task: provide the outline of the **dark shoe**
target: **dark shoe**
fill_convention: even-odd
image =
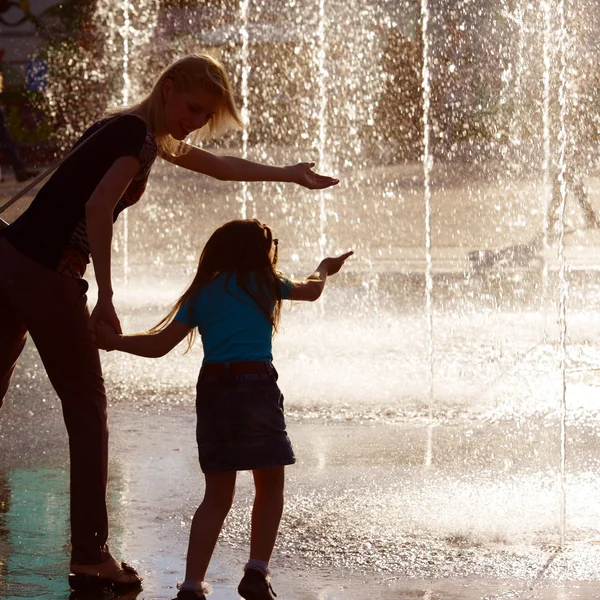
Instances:
[[[238,587],[238,593],[246,600],[273,600],[277,596],[274,591],[270,583],[265,576],[259,571],[255,569],[247,569]]]
[[[115,572],[113,577],[109,578],[96,575],[75,574],[71,573],[68,578],[69,584],[72,590],[77,591],[97,591],[108,590],[118,593],[123,593],[140,588],[142,580],[135,569],[123,561],[119,570]],[[135,575],[134,581],[119,581],[123,574],[131,575]]]
[[[25,171],[20,171],[15,174],[17,182],[22,182],[35,178],[39,173],[39,171],[27,170],[23,170]]]
[[[206,600],[206,597],[203,592],[199,591],[191,590],[180,590],[174,600]]]

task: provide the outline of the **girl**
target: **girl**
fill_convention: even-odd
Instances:
[[[271,339],[278,324],[282,299],[314,301],[321,295],[328,276],[337,273],[352,252],[323,260],[312,275],[302,282],[292,282],[277,271],[277,241],[269,227],[256,220],[236,220],[223,225],[211,236],[202,253],[194,280],[166,317],[148,333],[123,336],[107,325],[99,324],[97,328],[97,344],[108,350],[114,349],[146,357],[162,357],[189,334],[191,344],[196,326],[202,337],[204,358],[197,385],[197,438],[201,468],[205,476],[205,496],[193,518],[189,543],[185,579],[177,596],[177,600],[204,600],[209,588],[204,582],[206,571],[224,520],[232,504],[237,470],[252,470],[256,493],[252,513],[250,558],[237,591],[245,600],[273,600],[274,594],[269,582],[268,563],[272,553],[283,508],[284,466],[296,462],[286,431],[283,410],[283,397],[277,385],[277,373],[272,364]]]
[[[187,56],[168,67],[160,76],[150,94],[138,104],[94,124],[76,144],[85,144],[62,164],[35,197],[29,208],[12,224],[1,231],[0,250],[0,406],[5,397],[15,365],[30,332],[61,403],[69,438],[71,479],[71,584],[74,588],[109,587],[120,590],[139,586],[141,580],[131,567],[116,562],[107,547],[108,529],[106,502],[108,429],[106,396],[97,347],[93,343],[91,333],[100,319],[120,331],[120,323],[114,308],[111,275],[111,244],[113,223],[120,212],[140,199],[156,156],[193,171],[224,180],[293,182],[311,189],[323,189],[339,182],[312,172],[313,162],[284,167],[269,166],[234,157],[217,156],[183,142],[194,131],[207,138],[241,124],[224,67],[209,56]],[[82,279],[91,254],[98,287],[98,299],[90,317],[86,300],[87,283]]]

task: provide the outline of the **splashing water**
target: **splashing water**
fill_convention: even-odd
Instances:
[[[250,121],[249,100],[249,89],[248,84],[251,66],[249,60],[249,43],[248,22],[249,0],[241,0],[240,4],[241,24],[240,32],[242,41],[241,50],[242,69],[241,84],[242,103],[241,112],[241,116],[245,126],[242,135],[242,157],[248,159],[248,142],[249,136],[248,129]],[[248,182],[242,182],[242,196],[241,219],[247,218],[248,208],[248,204],[253,201],[249,189]]]
[[[598,231],[582,225],[581,205],[573,201],[572,171],[585,183],[591,206],[600,207],[600,182],[594,149],[587,158],[585,147],[595,143],[594,64],[600,52],[589,40],[599,19],[592,4],[550,0],[541,5],[505,0],[492,10],[475,10],[476,2],[371,3],[316,0],[272,4],[247,0],[203,3],[200,8],[170,8],[161,3],[98,2],[99,60],[89,51],[76,66],[103,91],[100,98],[75,89],[87,114],[64,118],[64,139],[70,139],[107,106],[135,100],[167,61],[186,52],[210,50],[229,67],[247,128],[243,134],[207,146],[212,152],[228,151],[282,165],[317,158],[319,171],[340,175],[340,187],[317,194],[288,185],[215,182],[157,163],[143,201],[131,213],[118,247],[129,273],[127,306],[136,327],[146,328],[177,296],[193,272],[201,246],[216,226],[237,215],[255,215],[273,226],[280,241],[280,266],[284,272],[301,277],[313,271],[315,256],[352,247],[358,252],[345,271],[329,281],[327,304],[294,307],[274,345],[289,417],[294,424],[321,422],[394,428],[393,441],[382,452],[364,431],[363,451],[388,474],[394,461],[399,489],[385,495],[385,509],[395,517],[395,527],[452,553],[439,572],[451,564],[460,573],[462,540],[497,549],[504,544],[582,544],[595,534],[599,505],[578,499],[596,497],[598,459],[592,453],[597,435],[598,346]],[[134,359],[120,359],[106,369],[117,403],[135,396],[168,408],[190,400],[200,354],[166,358],[151,379],[141,377],[145,367]],[[378,497],[366,495],[357,499],[365,540],[372,534],[402,553],[403,541],[377,529],[384,510]],[[320,448],[314,469],[359,464],[355,481],[370,478],[351,447],[337,454],[325,437],[310,441]],[[57,115],[64,99],[55,76],[48,98]],[[295,515],[306,515],[300,532],[320,526],[298,503]],[[479,556],[471,571],[502,572]],[[416,554],[402,573],[426,573]],[[427,493],[413,492],[426,482]],[[489,262],[469,259],[472,252]]]
[[[567,315],[568,285],[566,277],[565,238],[565,225],[564,221],[567,192],[566,174],[567,168],[566,159],[567,137],[566,123],[567,107],[567,45],[566,10],[564,0],[559,0],[557,9],[559,21],[560,84],[559,85],[559,105],[560,111],[559,128],[559,137],[558,176],[560,188],[559,229],[558,233],[559,259],[559,348],[561,383],[560,396],[560,503],[560,534],[561,546],[565,545],[566,525],[566,469],[567,441],[566,430],[567,408],[566,398],[567,334]]]
[[[433,166],[433,159],[430,148],[430,138],[431,134],[430,123],[431,91],[430,83],[429,14],[428,0],[422,0],[421,7],[423,45],[423,113],[424,132],[423,137],[423,159],[425,214],[425,254],[426,258],[425,279],[425,313],[427,321],[427,354],[429,369],[428,373],[429,387],[429,424],[425,462],[426,466],[431,466],[433,450],[432,445],[433,426],[434,378],[433,312],[432,297],[433,288],[431,242],[431,177]]]
[[[103,34],[99,61],[103,74],[102,82],[106,96],[103,100],[109,106],[127,106],[137,101],[149,90],[140,70],[146,62],[157,29],[160,4],[160,0],[97,0],[94,18],[95,25]],[[114,76],[114,84],[110,81]]]
[[[544,238],[543,243],[544,251],[542,279],[543,283],[542,302],[547,302],[548,290],[548,263],[546,258],[548,247],[548,235],[550,224],[548,216],[552,194],[551,171],[552,158],[551,149],[550,97],[551,93],[551,68],[552,64],[551,51],[552,16],[550,3],[546,2],[542,4],[544,15],[543,66],[543,141],[543,212],[544,216],[543,229]]]
[[[327,56],[326,47],[326,20],[327,16],[326,11],[325,0],[319,0],[319,22],[317,36],[317,49],[318,89],[319,107],[317,119],[318,125],[318,137],[316,142],[318,150],[319,164],[319,169],[325,169],[327,164],[325,159],[325,155],[327,140],[327,117],[328,95],[327,85],[328,75],[325,65]],[[327,220],[327,207],[326,200],[327,192],[321,191],[319,195],[319,256],[325,256],[327,240],[326,234]]]

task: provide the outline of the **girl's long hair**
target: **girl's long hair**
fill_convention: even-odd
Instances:
[[[174,157],[183,154],[188,147],[166,132],[163,90],[164,82],[169,79],[173,81],[174,89],[178,92],[192,92],[199,89],[209,92],[221,100],[216,113],[204,127],[192,134],[192,143],[202,139],[209,139],[217,137],[232,128],[243,128],[243,123],[236,107],[231,86],[225,69],[221,62],[211,56],[204,55],[188,55],[174,62],[163,71],[155,83],[151,92],[141,102],[123,109],[109,111],[109,116],[115,116],[134,112],[142,114],[147,118],[151,130],[155,135],[160,154]]]
[[[223,274],[227,276],[225,286],[230,294],[229,281],[234,276],[237,284],[258,306],[271,323],[275,333],[278,329],[282,301],[279,274],[277,268],[277,248],[272,258],[270,254],[274,239],[270,227],[255,219],[232,220],[223,225],[212,234],[201,253],[196,274],[191,284],[183,294],[175,303],[166,317],[149,331],[154,333],[164,330],[184,304],[195,296],[204,286]],[[188,339],[188,350],[193,343],[197,330],[192,327]],[[190,303],[187,309],[188,319],[194,312]]]

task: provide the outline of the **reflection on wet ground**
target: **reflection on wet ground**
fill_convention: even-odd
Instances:
[[[464,413],[436,424],[432,431],[421,418],[367,420],[347,409],[336,419],[334,406],[320,413],[308,412],[290,396],[290,432],[300,463],[288,469],[287,506],[273,564],[274,586],[282,598],[309,600],[380,598],[497,598],[566,599],[599,597],[590,582],[600,574],[600,539],[596,531],[600,514],[596,423],[584,420],[570,431],[567,544],[560,550],[559,422],[550,413],[511,418],[465,417]],[[182,578],[189,521],[203,491],[196,457],[192,403],[188,390],[178,388],[165,398],[141,393],[111,407],[112,449],[110,498],[112,527],[111,548],[119,556],[133,562],[145,576],[145,588],[138,598],[159,599],[175,597],[175,582]],[[0,420],[2,491],[1,546],[2,550],[1,597],[68,599],[67,495],[66,446],[60,412],[42,372],[30,381],[36,354],[29,346],[17,374],[18,387]],[[247,553],[252,486],[250,476],[241,474],[236,498],[209,574],[217,599],[237,598],[234,592]],[[433,465],[422,466],[429,435],[433,435]],[[119,374],[139,374],[141,366],[122,365]]]
[[[68,475],[65,471],[41,467],[32,469],[20,468],[0,472],[0,509],[2,562],[0,568],[0,591],[3,597],[33,598],[64,597],[66,592],[65,571],[68,567],[64,549],[68,531]]]

